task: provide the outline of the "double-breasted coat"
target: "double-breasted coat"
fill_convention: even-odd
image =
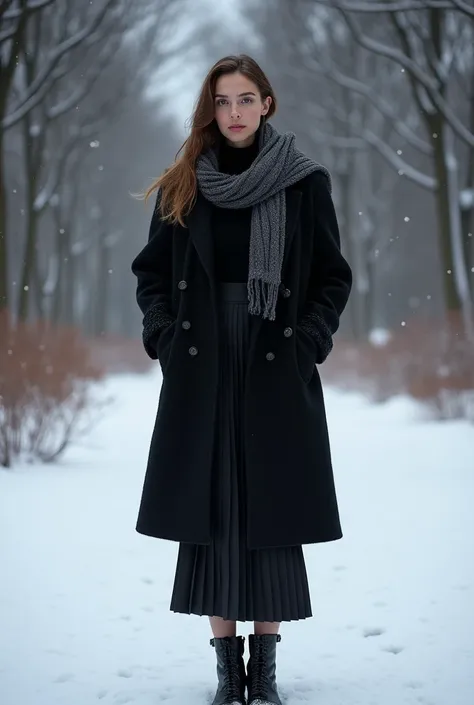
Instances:
[[[286,236],[280,293],[274,322],[259,316],[252,328],[245,384],[244,413],[245,455],[247,486],[247,540],[249,549],[306,544],[334,540],[342,536],[333,473],[322,386],[317,366],[326,359],[351,289],[351,268],[341,253],[339,229],[326,175],[315,171],[286,190]],[[139,533],[163,539],[200,544],[211,543],[211,489],[219,361],[218,284],[215,277],[211,223],[212,206],[198,190],[197,200],[186,219],[186,227],[169,224],[160,218],[158,196],[147,243],[131,264],[137,279],[137,300],[143,314],[143,343],[148,354],[161,363],[163,378],[136,528]]]

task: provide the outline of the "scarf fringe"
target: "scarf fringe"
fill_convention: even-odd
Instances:
[[[253,315],[261,315],[264,319],[275,320],[276,316],[276,306],[278,298],[279,288],[279,283],[267,282],[255,278],[248,281],[249,307],[249,313]]]

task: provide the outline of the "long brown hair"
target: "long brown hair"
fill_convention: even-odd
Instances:
[[[188,214],[194,204],[197,193],[197,182],[195,168],[198,156],[217,143],[221,134],[214,117],[215,109],[214,103],[216,83],[220,76],[237,72],[243,74],[257,86],[263,100],[270,95],[272,99],[269,111],[261,120],[266,120],[275,113],[276,99],[270,83],[263,71],[254,59],[246,54],[226,56],[215,63],[205,78],[192,115],[190,119],[191,133],[177,152],[174,162],[144,193],[145,202],[154,191],[161,189],[160,205],[162,218],[184,226],[183,217]]]

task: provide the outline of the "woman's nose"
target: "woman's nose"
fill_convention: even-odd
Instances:
[[[240,117],[240,113],[237,107],[234,107],[231,112],[231,116],[234,117]]]

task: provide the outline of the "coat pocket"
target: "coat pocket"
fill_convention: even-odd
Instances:
[[[317,356],[317,347],[313,338],[304,330],[297,326],[296,331],[296,354],[298,371],[300,376],[307,385],[313,377]]]
[[[165,374],[169,363],[172,344],[176,327],[176,321],[174,321],[161,331],[156,346],[156,351],[163,375]]]

